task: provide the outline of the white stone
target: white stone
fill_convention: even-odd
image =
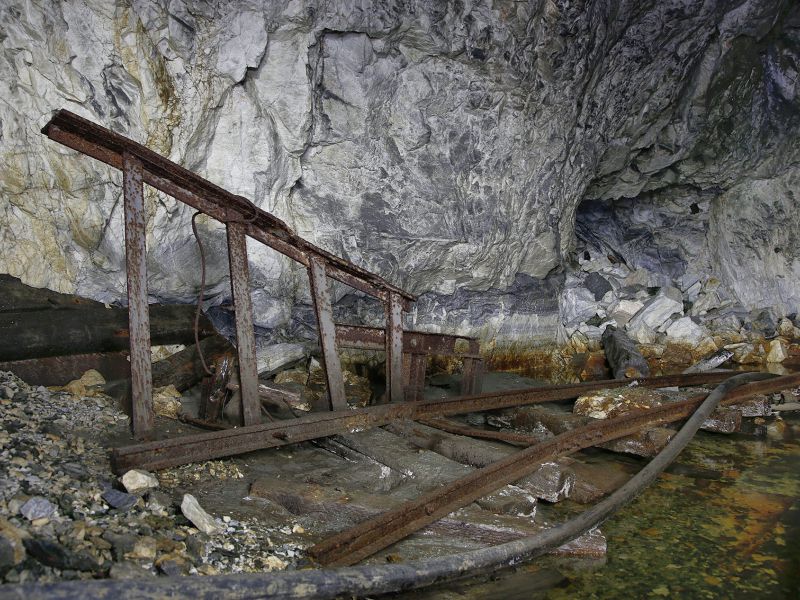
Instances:
[[[673,322],[666,330],[666,334],[668,339],[689,344],[693,346],[698,346],[701,342],[710,337],[708,330],[702,326],[697,324],[689,317],[682,317]]]
[[[769,345],[769,349],[766,359],[768,363],[781,363],[788,358],[788,343],[784,340],[780,338],[776,338],[771,341]]]
[[[135,494],[159,487],[159,481],[156,476],[146,471],[137,469],[133,469],[126,472],[121,478],[121,482],[129,494]]]
[[[681,292],[677,288],[669,287],[665,287],[660,290],[658,294],[646,302],[643,308],[635,315],[631,319],[628,324],[629,327],[636,328],[641,324],[645,325],[651,329],[657,329],[674,314],[678,314],[683,315],[683,304]]]
[[[652,329],[642,322],[640,322],[632,326],[629,324],[625,329],[630,337],[640,344],[652,344],[656,342],[658,338],[658,334]]]
[[[621,326],[625,325],[636,313],[644,307],[643,301],[637,300],[621,299],[609,312],[613,319]]]
[[[184,516],[199,530],[209,535],[213,535],[221,531],[225,528],[220,524],[202,508],[196,498],[190,494],[184,494],[181,505],[181,510]]]
[[[256,347],[257,367],[258,373],[273,372],[304,358],[309,353],[303,344],[285,343],[271,344],[258,339]]]

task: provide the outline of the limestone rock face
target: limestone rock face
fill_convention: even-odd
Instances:
[[[38,131],[55,109],[66,108],[132,138],[272,212],[308,239],[422,296],[414,318],[417,326],[502,339],[553,337],[561,325],[559,307],[578,307],[579,292],[566,302],[558,298],[578,240],[623,259],[600,268],[644,273],[647,285],[674,285],[679,278],[716,276],[746,309],[772,307],[782,316],[800,309],[800,223],[795,208],[800,172],[800,79],[800,7],[781,0],[682,2],[675,0],[570,3],[558,1],[452,3],[390,0],[251,0],[227,4],[198,0],[93,0],[33,3],[11,0],[0,5],[0,224],[0,268],[29,284],[121,303],[126,295],[120,173],[44,138]],[[149,288],[153,301],[195,301],[200,279],[198,250],[190,232],[190,209],[151,190],[147,191]],[[308,310],[306,272],[272,250],[249,245],[257,326],[278,341],[291,341]],[[208,252],[208,308],[230,300],[224,228],[201,217],[198,224]],[[338,285],[333,294],[340,300],[347,291]]]

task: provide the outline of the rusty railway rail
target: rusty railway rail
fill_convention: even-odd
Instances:
[[[421,419],[512,407],[528,404],[566,400],[600,389],[631,385],[631,380],[604,380],[597,382],[549,386],[436,400],[399,403],[349,410],[314,413],[295,419],[143,443],[119,448],[112,450],[112,465],[115,472],[120,473],[132,468],[156,470],[198,461],[215,459],[309,440],[384,425],[395,419]],[[638,380],[639,385],[650,387],[688,386],[720,382],[730,374],[722,372],[654,377]]]
[[[681,402],[665,405],[590,424],[559,435],[550,440],[527,448],[411,501],[396,509],[380,514],[311,547],[308,552],[325,566],[345,566],[354,564],[499,488],[534,472],[542,462],[634,433],[645,427],[685,419],[700,405],[707,395],[703,394]],[[747,384],[729,393],[724,400],[728,404],[754,395],[779,391],[800,384],[800,375],[792,375],[755,383]]]

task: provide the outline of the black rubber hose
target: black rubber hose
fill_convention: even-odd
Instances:
[[[748,373],[732,377],[715,388],[664,449],[638,473],[607,498],[575,518],[537,535],[491,547],[443,557],[420,560],[404,564],[365,566],[331,569],[314,569],[276,573],[243,574],[202,577],[137,579],[120,581],[106,580],[8,586],[0,586],[0,598],[31,600],[38,598],[58,599],[84,597],[118,599],[191,597],[195,600],[224,597],[228,599],[263,598],[285,599],[332,598],[342,595],[378,594],[408,590],[479,574],[520,563],[554,549],[596,527],[645,489],[681,452],[727,393],[740,384],[775,377],[767,373]]]

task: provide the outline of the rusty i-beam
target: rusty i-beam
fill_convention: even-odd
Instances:
[[[201,461],[221,458],[258,450],[286,445],[341,433],[353,432],[384,425],[396,419],[410,419],[415,420],[570,399],[597,390],[631,385],[632,380],[606,380],[579,384],[553,385],[527,389],[415,402],[408,402],[331,412],[315,413],[293,419],[252,426],[198,434],[116,448],[112,452],[112,464],[114,471],[121,474],[132,468],[155,470]],[[654,377],[638,380],[638,385],[649,387],[689,386],[720,382],[729,376],[729,372]]]
[[[320,248],[292,232],[283,221],[257,207],[246,198],[231,193],[132,140],[64,110],[56,112],[42,130],[49,138],[122,171],[123,178],[132,380],[132,429],[137,438],[147,437],[153,424],[145,236],[146,219],[143,184],[148,184],[226,225],[232,294],[234,304],[244,426],[252,426],[260,421],[255,348],[246,241],[248,237],[258,241],[304,265],[308,270],[322,353],[322,363],[327,379],[328,403],[315,409],[341,410],[347,407],[338,349],[343,346],[384,350],[386,354],[387,397],[393,402],[409,399],[417,400],[424,372],[423,348],[406,347],[404,339],[409,333],[403,328],[403,313],[416,298],[382,278]],[[386,330],[337,326],[334,322],[327,278],[336,280],[383,302],[386,321]],[[458,336],[418,334],[411,339],[454,356],[463,356],[465,363],[465,390],[469,392],[479,389],[480,365],[475,366],[478,349],[477,340]],[[456,350],[456,341],[466,340],[467,351]],[[415,366],[404,373],[404,358]]]

